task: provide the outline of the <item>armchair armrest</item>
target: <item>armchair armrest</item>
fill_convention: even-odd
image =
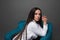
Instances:
[[[48,23],[48,31],[46,35],[46,36],[43,37],[39,40],[52,40],[52,31],[53,27],[52,29],[52,23]]]

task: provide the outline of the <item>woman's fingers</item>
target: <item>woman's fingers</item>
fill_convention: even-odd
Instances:
[[[42,20],[43,22],[47,22],[47,17],[46,16],[42,16]]]

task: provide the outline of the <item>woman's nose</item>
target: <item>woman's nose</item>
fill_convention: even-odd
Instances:
[[[40,15],[37,15],[38,18],[40,18]]]

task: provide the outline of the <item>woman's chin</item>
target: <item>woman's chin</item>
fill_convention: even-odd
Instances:
[[[40,20],[35,20],[38,21]]]

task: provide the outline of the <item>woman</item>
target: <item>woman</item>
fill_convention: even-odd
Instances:
[[[32,8],[28,16],[24,29],[17,35],[12,39],[15,40],[39,40],[40,38],[40,36],[45,36],[47,32],[48,28],[47,20],[46,16],[43,16],[42,18],[42,12],[40,8],[36,7]],[[42,24],[42,22],[43,22],[43,23]]]

